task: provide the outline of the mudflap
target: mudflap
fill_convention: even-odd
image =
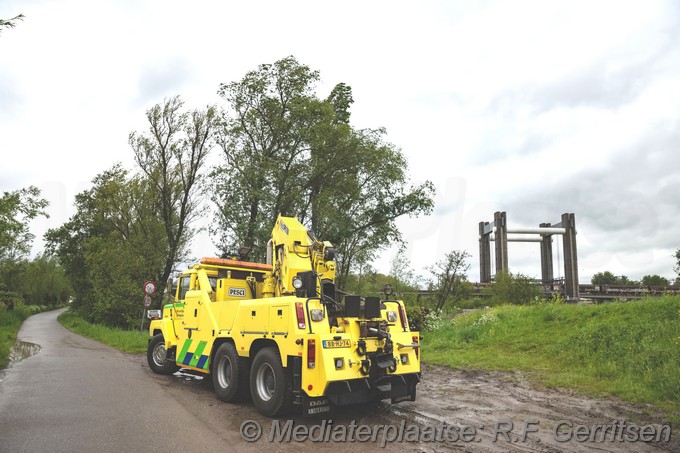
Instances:
[[[302,400],[303,412],[303,416],[310,416],[322,414],[329,414],[332,410],[332,406],[330,401],[326,396],[318,397],[310,397],[304,394],[303,393]]]
[[[331,403],[331,407],[366,403],[377,400],[390,399],[392,403],[398,403],[404,401],[415,401],[416,397],[416,387],[420,380],[420,373],[410,373],[402,375],[394,374],[385,375],[372,381],[367,378],[342,381],[335,381],[328,384],[326,394]]]
[[[392,404],[393,404],[405,401],[415,401],[416,397],[416,386],[420,381],[420,376],[416,373],[411,374],[399,375],[387,375],[380,378],[375,381],[374,385],[382,394],[382,399],[390,398]]]

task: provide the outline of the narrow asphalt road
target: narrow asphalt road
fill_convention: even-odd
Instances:
[[[223,452],[240,451],[249,446],[242,441],[237,430],[229,430],[226,423],[200,419],[195,413],[199,408],[179,402],[157,381],[138,355],[123,354],[113,349],[69,332],[55,320],[63,309],[31,316],[23,325],[18,336],[19,340],[38,344],[42,348],[36,355],[14,363],[0,374],[0,452],[92,452],[219,451]]]

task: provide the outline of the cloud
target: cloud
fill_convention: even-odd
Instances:
[[[509,222],[523,226],[534,226],[545,221],[556,223],[563,212],[575,212],[579,235],[579,245],[582,263],[588,265],[588,257],[604,253],[628,262],[628,266],[634,266],[635,260],[625,258],[629,255],[650,253],[656,249],[661,257],[648,264],[658,273],[669,275],[672,268],[670,257],[672,251],[680,247],[676,226],[680,213],[677,197],[680,192],[680,154],[677,149],[680,142],[680,122],[672,128],[650,127],[650,134],[613,156],[602,165],[594,168],[586,168],[567,177],[534,186],[532,190],[522,190],[515,193],[507,200]],[[594,258],[590,265],[597,264],[602,258]]]
[[[573,62],[561,70],[524,78],[494,95],[487,106],[487,113],[512,117],[520,109],[528,109],[535,115],[559,108],[590,107],[615,110],[631,102],[652,83],[656,77],[669,70],[668,61],[676,57],[680,35],[678,31],[678,7],[671,2],[662,4],[662,10],[669,9],[663,17],[641,17],[639,25],[614,23],[610,46],[597,51],[598,41],[606,43],[607,39],[598,39],[597,34],[609,33],[604,24],[590,30],[593,50],[574,44],[572,48],[569,44],[561,46],[562,58]],[[573,31],[568,35],[576,41],[584,37]],[[554,51],[547,61],[555,59]],[[541,55],[535,55],[540,62]]]
[[[0,70],[0,118],[10,118],[18,112],[21,102],[21,98],[18,93],[18,84],[16,84],[12,76],[4,71]]]
[[[187,60],[180,58],[169,58],[167,59],[145,64],[140,70],[137,86],[138,91],[135,104],[144,108],[148,108],[160,102],[164,99],[182,93],[184,87],[190,84],[193,78],[191,72],[187,69],[192,66]]]

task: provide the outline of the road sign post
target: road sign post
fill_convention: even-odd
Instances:
[[[140,333],[143,329],[144,320],[145,318],[147,309],[151,307],[152,301],[152,296],[155,292],[156,288],[156,284],[152,281],[148,281],[144,283],[143,290],[145,294],[143,301],[144,308],[143,310],[141,322],[140,327]]]

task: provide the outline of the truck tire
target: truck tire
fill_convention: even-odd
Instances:
[[[150,341],[148,345],[147,355],[147,359],[149,366],[155,373],[167,375],[171,374],[180,369],[173,361],[168,360],[163,334],[156,334]]]
[[[253,402],[257,410],[262,414],[269,417],[283,416],[292,410],[294,397],[293,393],[291,373],[283,368],[279,352],[274,348],[268,347],[260,350],[254,358],[250,374],[250,389]]]
[[[247,359],[239,356],[233,344],[226,342],[220,345],[216,351],[215,354],[211,372],[212,376],[213,386],[218,399],[225,402],[234,402],[246,400],[250,395],[249,378],[249,366]]]

